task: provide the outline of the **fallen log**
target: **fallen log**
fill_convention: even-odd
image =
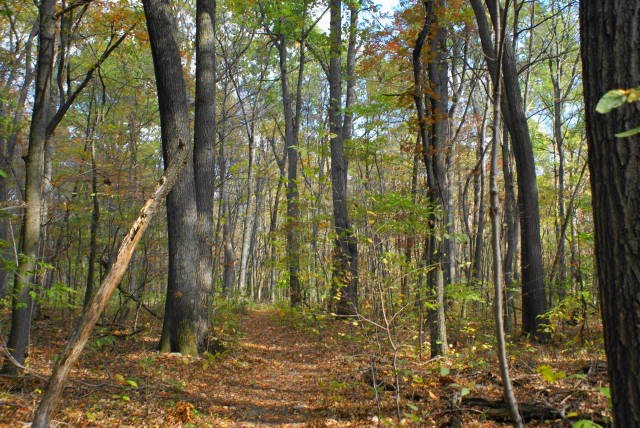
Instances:
[[[519,403],[519,410],[524,422],[551,420],[557,420],[561,419],[571,423],[580,420],[591,420],[604,427],[611,427],[611,421],[603,417],[594,417],[594,415],[575,414],[570,417],[567,417],[564,409],[559,409],[546,404],[536,403]],[[461,401],[459,412],[465,412],[467,408],[481,408],[484,415],[488,418],[497,422],[511,422],[511,414],[507,403],[502,400],[490,400],[480,397],[464,397]]]
[[[507,422],[511,421],[511,415],[508,404],[503,400],[494,401],[479,397],[463,397],[461,404],[462,407],[481,407],[486,415],[490,419],[501,422]],[[533,420],[547,420],[564,419],[563,411],[546,405],[526,403],[519,403],[519,409],[522,417],[525,422],[529,422]]]

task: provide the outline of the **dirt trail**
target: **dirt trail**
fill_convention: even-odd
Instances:
[[[340,394],[348,394],[349,386],[339,380],[345,376],[339,372],[346,356],[318,340],[300,333],[288,325],[284,325],[272,311],[253,311],[243,317],[244,337],[233,354],[240,373],[221,379],[221,386],[212,394],[224,402],[224,420],[217,421],[228,426],[241,427],[279,426],[292,427],[355,426],[370,426],[362,418],[350,413],[349,408],[356,403]],[[352,413],[363,413],[354,408]]]
[[[110,333],[112,340],[102,346],[93,345],[87,349],[74,370],[55,417],[53,426],[63,424],[76,427],[258,427],[356,427],[373,426],[371,416],[376,412],[368,387],[353,377],[356,364],[344,347],[336,350],[334,331],[324,331],[326,340],[311,332],[305,333],[294,327],[287,314],[270,311],[253,311],[240,315],[242,334],[238,342],[229,346],[228,352],[209,357],[188,357],[177,354],[157,353],[157,331],[150,330],[144,334],[116,336],[115,330]],[[0,427],[26,426],[30,422],[34,406],[41,397],[44,381],[35,377],[21,378],[0,377]],[[34,369],[44,374],[50,370],[50,362],[63,346],[68,333],[60,323],[36,322],[37,329],[46,329],[46,333],[36,335],[29,362]]]

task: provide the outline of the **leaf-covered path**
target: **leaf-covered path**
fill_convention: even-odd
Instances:
[[[236,351],[238,357],[234,361],[237,371],[225,375],[220,381],[220,385],[209,398],[223,406],[223,417],[216,420],[216,424],[241,427],[260,426],[366,426],[372,423],[357,417],[363,410],[356,407],[348,408],[355,404],[352,396],[347,400],[341,393],[348,386],[338,380],[341,376],[340,370],[347,362],[348,358],[329,344],[293,329],[272,312],[254,311],[244,317],[243,328],[245,335]]]
[[[337,342],[333,331],[314,332],[309,328],[297,328],[286,313],[275,310],[253,310],[236,316],[237,339],[220,354],[195,358],[174,354],[161,354],[156,351],[158,333],[156,328],[149,328],[141,333],[122,331],[107,328],[97,331],[72,374],[54,419],[54,426],[145,427],[349,427],[372,426],[376,407],[367,386],[352,377],[356,364],[344,347]],[[44,380],[28,374],[25,378],[0,378],[0,427],[28,426],[34,408],[44,387]],[[63,346],[69,331],[62,322],[38,321],[29,366],[45,375],[50,371],[50,362]]]

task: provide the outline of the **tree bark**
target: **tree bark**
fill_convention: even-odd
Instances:
[[[640,126],[640,102],[627,104],[604,115],[599,114],[594,110],[600,98],[609,90],[633,88],[640,86],[640,28],[637,23],[640,12],[640,0],[612,0],[605,2],[580,1],[581,48],[586,115],[588,154],[595,228],[595,248],[597,272],[615,425],[619,427],[640,427],[640,319],[640,209],[640,135],[624,138],[615,137],[616,133]]]
[[[213,211],[215,168],[216,108],[215,100],[216,92],[216,62],[215,19],[216,5],[215,0],[196,0],[196,79],[194,141],[194,162],[197,220],[198,262],[196,276],[198,291],[200,295],[198,301],[198,341],[201,346],[209,326],[209,308],[213,285]]]
[[[92,213],[90,227],[90,243],[87,274],[84,299],[83,308],[87,307],[91,299],[93,293],[95,272],[95,267],[97,252],[97,237],[100,218],[100,208],[98,196],[97,171],[95,143],[95,127],[97,120],[94,115],[93,123],[91,121],[92,111],[91,107],[94,101],[92,93],[92,100],[89,108],[87,128],[88,132],[90,157],[91,163],[91,185]]]
[[[200,294],[197,285],[198,254],[199,248],[192,235],[197,229],[197,214],[193,161],[191,158],[174,187],[167,197],[167,216],[169,251],[169,271],[165,315],[160,346],[162,352],[178,352],[189,355],[196,355],[198,351],[197,325]],[[171,162],[173,154],[181,141],[186,142],[190,141],[189,118],[189,110],[178,44],[175,38],[176,26],[168,1],[164,0],[144,0],[144,7],[154,66],[160,114],[163,154],[166,168]]]

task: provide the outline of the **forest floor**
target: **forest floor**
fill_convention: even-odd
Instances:
[[[201,357],[187,357],[176,354],[160,354],[155,350],[158,334],[157,321],[148,323],[139,330],[104,327],[98,330],[71,376],[52,426],[145,427],[355,427],[395,426],[399,424],[396,415],[400,414],[402,425],[425,427],[437,426],[488,427],[507,426],[508,417],[502,406],[499,374],[491,347],[474,344],[446,359],[429,359],[397,353],[398,377],[393,376],[392,355],[384,353],[384,338],[358,340],[357,323],[296,316],[286,310],[251,310],[237,314],[237,322],[225,326],[233,333],[223,352]],[[579,419],[593,419],[606,426],[609,416],[606,394],[606,377],[599,361],[581,350],[566,355],[559,351],[548,352],[522,342],[513,361],[514,384],[529,426],[570,426]],[[43,377],[30,374],[16,378],[0,377],[0,427],[27,427],[45,384]],[[36,372],[46,375],[53,357],[63,347],[71,323],[60,320],[40,320],[35,323],[29,366]],[[377,392],[371,387],[372,373],[376,374]],[[401,393],[397,396],[394,385],[399,385]]]

